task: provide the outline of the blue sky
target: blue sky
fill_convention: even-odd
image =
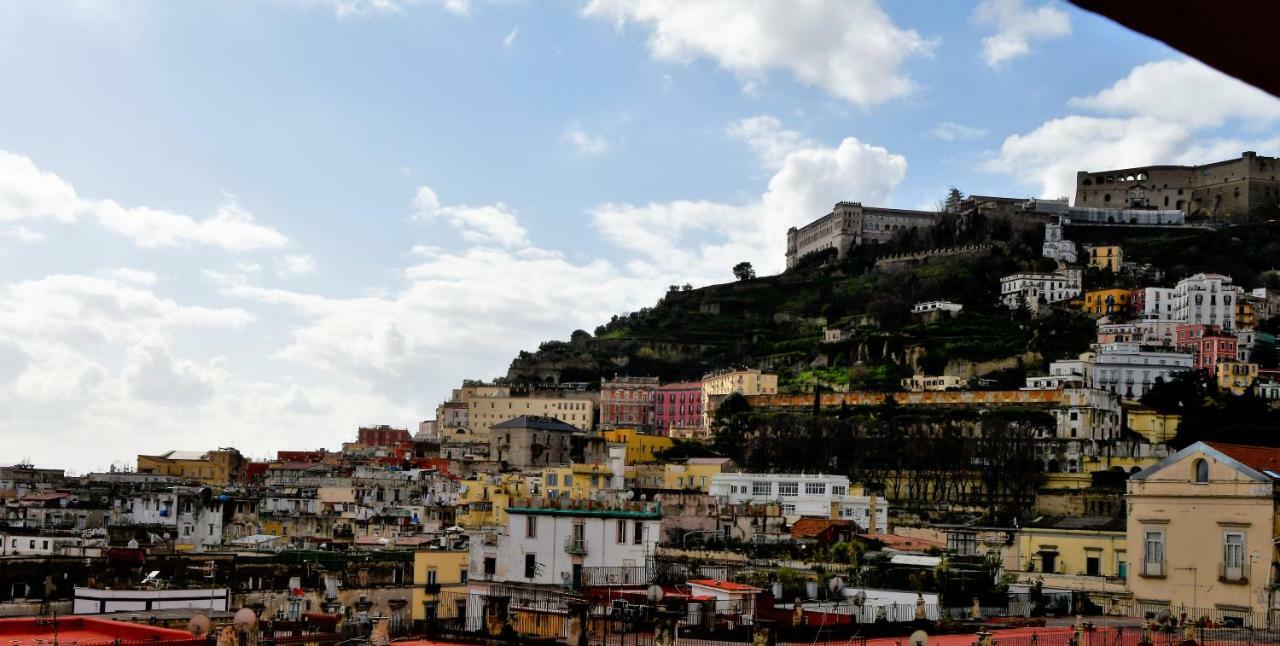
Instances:
[[[363,423],[416,424],[463,378],[499,376],[515,352],[653,302],[670,283],[728,281],[732,264],[747,259],[767,273],[781,268],[785,227],[812,219],[840,198],[912,209],[936,203],[951,184],[967,192],[1022,196],[1070,194],[1074,170],[1154,163],[1190,163],[1280,149],[1280,102],[1071,5],[1003,0],[974,3],[848,1],[632,0],[538,3],[515,0],[277,0],[179,3],[11,1],[0,9],[0,323],[0,435],[23,440],[2,457],[90,470],[146,452],[233,444],[256,456],[282,448],[334,447]]]

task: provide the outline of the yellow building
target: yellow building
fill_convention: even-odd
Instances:
[[[1224,393],[1228,392],[1237,396],[1243,395],[1249,391],[1258,377],[1259,371],[1259,364],[1234,361],[1225,361],[1214,366],[1214,375],[1219,393]]]
[[[467,398],[467,424],[472,433],[487,439],[492,426],[521,416],[551,417],[584,430],[591,430],[595,422],[595,400],[585,396],[511,396],[499,392],[488,397],[481,394]]]
[[[1177,617],[1185,606],[1188,616],[1197,617],[1207,613],[1248,618],[1249,613],[1265,613],[1271,605],[1270,577],[1276,562],[1276,504],[1280,465],[1280,449],[1227,444],[1197,442],[1158,464],[1131,477],[1127,482],[1128,522],[1128,551],[1133,560],[1127,581],[1136,601],[1151,606],[1168,606]]]
[[[1098,316],[1125,314],[1129,311],[1132,294],[1131,290],[1120,288],[1107,289],[1090,291],[1085,293],[1084,298],[1083,311]]]
[[[506,526],[506,509],[513,498],[528,497],[527,483],[524,477],[516,474],[505,474],[497,475],[477,474],[462,481],[460,485],[456,517],[457,524],[465,528],[472,529],[489,526]]]
[[[533,497],[542,496],[550,498],[559,497],[577,500],[591,500],[609,489],[612,474],[606,464],[596,464],[576,463],[567,466],[549,467],[543,468],[538,487],[530,487]]]
[[[717,458],[713,459],[702,459],[694,458],[682,463],[660,463],[636,465],[627,469],[626,481],[630,487],[676,490],[695,490],[708,493],[712,479],[715,475],[721,473],[723,465],[727,460]]]
[[[744,369],[706,375],[702,381],[702,398],[703,426],[709,429],[715,413],[710,404],[712,397],[721,397],[736,393],[746,395],[778,394],[778,378],[776,374],[763,373],[758,369]]]
[[[1251,330],[1256,329],[1257,323],[1257,311],[1252,303],[1243,299],[1237,299],[1235,307],[1235,316],[1236,328],[1239,330]]]
[[[429,599],[440,602],[439,593],[467,593],[469,550],[430,550],[416,552],[414,556],[413,591],[411,610],[414,621],[424,621],[426,617],[425,610],[425,602]],[[440,603],[437,612],[439,618],[456,618],[457,606],[452,603]]]
[[[668,437],[644,434],[633,428],[619,428],[602,432],[601,436],[608,442],[626,445],[625,464],[630,465],[654,462],[658,459],[654,455],[663,450],[671,448],[675,441]]]
[[[247,462],[235,448],[207,451],[172,451],[159,455],[137,455],[137,473],[173,476],[188,481],[198,481],[209,485],[224,486],[239,481],[241,475]]]
[[[1043,582],[1044,587],[1070,590],[1090,593],[1095,602],[1107,607],[1102,599],[1127,597],[1125,583],[1129,568],[1129,559],[1124,518],[1085,516],[1041,519],[1022,527],[1014,541],[1005,547],[1004,562],[1021,583]]]
[[[1174,413],[1164,413],[1142,406],[1131,405],[1124,407],[1126,425],[1128,429],[1141,435],[1150,443],[1166,443],[1176,435],[1181,419],[1181,415]]]
[[[1117,273],[1119,272],[1123,263],[1123,255],[1122,248],[1117,245],[1086,245],[1085,249],[1088,256],[1088,266]]]

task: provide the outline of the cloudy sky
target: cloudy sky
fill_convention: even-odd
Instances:
[[[748,259],[763,273],[781,269],[786,228],[821,215],[838,199],[908,208],[935,204],[951,184],[969,193],[1027,196],[1070,195],[1076,169],[1224,159],[1247,149],[1280,153],[1280,102],[1146,39],[1063,3],[834,0],[563,0],[256,0],[185,2],[19,0],[0,4],[0,332],[0,460],[89,470],[146,453],[233,445],[257,457],[281,448],[335,447],[361,424],[415,425],[463,378],[500,376],[515,352],[654,302],[670,283],[723,283],[735,262]]]

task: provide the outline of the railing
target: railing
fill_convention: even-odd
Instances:
[[[584,556],[587,554],[587,550],[585,540],[581,538],[568,537],[565,542],[565,552],[571,555]]]

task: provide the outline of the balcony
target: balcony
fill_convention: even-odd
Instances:
[[[565,550],[567,554],[578,556],[584,556],[587,554],[587,550],[584,539],[580,538],[568,537],[565,542]]]
[[[1224,583],[1237,584],[1248,584],[1248,579],[1247,572],[1244,566],[1241,564],[1228,565],[1224,563],[1220,565],[1219,572],[1219,581]]]

